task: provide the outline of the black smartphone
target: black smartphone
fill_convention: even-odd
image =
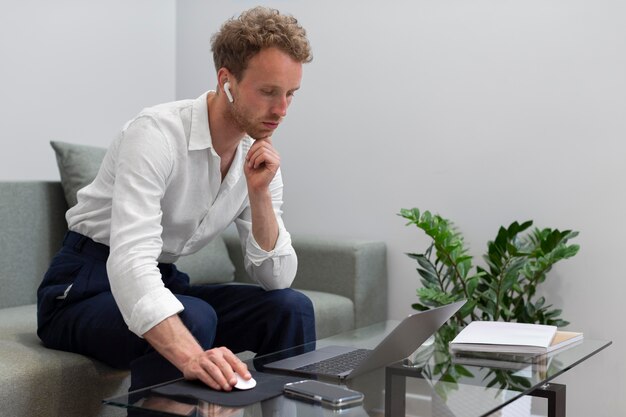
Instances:
[[[284,387],[284,393],[289,396],[315,403],[332,408],[340,408],[353,406],[362,403],[364,398],[363,393],[337,385],[313,380],[304,380],[299,382],[287,383]]]

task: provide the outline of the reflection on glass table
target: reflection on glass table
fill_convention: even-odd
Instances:
[[[405,415],[411,406],[410,414],[428,417],[473,417],[486,416],[527,394],[552,397],[552,403],[564,402],[565,387],[548,382],[609,346],[611,342],[584,339],[579,343],[544,356],[517,358],[485,357],[454,357],[449,353],[446,340],[438,333],[419,349],[409,362],[400,362],[345,381],[322,379],[364,393],[365,397],[362,405],[338,411],[279,395],[239,407],[228,407],[187,396],[165,396],[156,394],[153,386],[127,395],[103,400],[108,405],[127,408],[130,415],[223,416],[384,416]],[[312,344],[248,360],[250,370],[265,372],[264,364],[300,353],[315,347],[338,345],[372,349],[397,325],[398,321],[387,321],[320,340]],[[415,397],[420,399],[419,407],[413,405]],[[581,379],[580,384],[589,383]],[[558,417],[565,414],[551,414]]]
[[[449,338],[443,337],[441,332],[435,336],[433,344],[429,349],[431,353],[428,359],[422,358],[421,366],[412,363],[413,367],[407,366],[407,362],[387,367],[386,388],[386,415],[404,415],[406,378],[419,378],[431,393],[431,416],[487,416],[525,395],[548,398],[548,417],[558,417],[565,416],[565,386],[551,383],[550,381],[609,346],[612,342],[592,340],[583,340],[559,350],[540,355],[520,355],[493,353],[475,353],[451,354],[448,348]]]

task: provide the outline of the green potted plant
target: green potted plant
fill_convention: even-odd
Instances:
[[[476,265],[465,243],[462,235],[451,221],[439,215],[413,208],[400,210],[399,215],[408,221],[407,226],[414,225],[431,238],[431,243],[423,253],[406,253],[411,258],[416,260],[422,287],[417,290],[418,302],[411,305],[415,309],[421,311],[464,299],[468,302],[437,334],[436,342],[438,355],[448,355],[447,345],[465,325],[474,320],[494,320],[555,325],[561,327],[570,323],[560,317],[562,311],[547,303],[545,298],[537,294],[537,287],[544,282],[553,265],[559,261],[573,257],[579,250],[579,245],[568,243],[579,234],[575,231],[565,230],[531,228],[533,221],[513,222],[507,227],[500,227],[495,239],[487,243],[487,251],[483,256],[484,266]],[[451,384],[469,373],[463,366],[448,364],[444,361],[438,361],[440,368],[429,371],[444,376]],[[508,374],[495,372],[493,384],[516,386],[515,377]]]

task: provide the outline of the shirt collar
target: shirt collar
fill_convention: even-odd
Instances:
[[[207,97],[212,90],[201,95],[201,96],[194,100],[192,107],[191,122],[190,135],[188,147],[189,151],[212,148],[212,141],[210,133],[208,116]]]

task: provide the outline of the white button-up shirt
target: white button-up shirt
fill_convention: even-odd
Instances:
[[[222,182],[220,168],[220,158],[213,148],[209,128],[206,93],[195,100],[184,100],[144,109],[137,117],[127,123],[106,154],[96,179],[77,193],[78,204],[68,211],[66,217],[70,229],[111,247],[107,267],[112,293],[130,330],[140,336],[163,320],[183,310],[183,306],[163,283],[157,263],[174,263],[179,256],[194,253],[218,236],[232,223],[236,224],[245,254],[245,267],[251,277],[267,290],[290,287],[297,269],[297,258],[281,217],[283,186],[280,169],[269,186],[280,234],[273,251],[267,252],[261,249],[251,233],[251,214],[243,165],[253,139],[247,136],[240,142],[230,169]]]

